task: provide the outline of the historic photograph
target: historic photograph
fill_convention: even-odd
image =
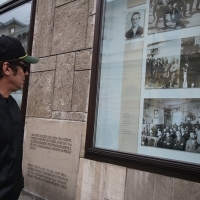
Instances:
[[[146,66],[145,81],[145,87],[146,89],[153,88],[179,88],[179,83],[180,65],[181,43],[181,39],[177,39],[179,40],[170,40],[162,42],[158,42],[154,43],[148,45],[147,50]]]
[[[149,9],[148,33],[148,34],[152,34],[157,33],[169,31],[185,28],[196,26],[200,26],[200,21],[199,19],[200,15],[200,11],[199,4],[200,0],[150,0]]]
[[[181,42],[181,52],[180,71],[180,87],[183,88],[200,88],[200,43],[200,36],[197,36],[193,37],[183,38]]]
[[[161,99],[158,98],[154,99],[144,99],[143,116],[143,120],[141,138],[141,145],[144,146],[156,147],[175,150],[191,152],[196,153],[200,153],[200,99],[192,98],[188,99],[184,98],[180,99],[176,98],[165,98]],[[155,110],[157,110],[158,117],[155,119]]]
[[[143,37],[144,35],[144,10],[138,10],[140,11],[135,11],[127,14],[126,19],[126,23],[125,30],[126,28],[125,37],[127,39],[134,39],[139,37]]]

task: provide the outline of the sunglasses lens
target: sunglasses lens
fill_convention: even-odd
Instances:
[[[25,74],[27,71],[27,65],[23,64],[24,63],[12,62],[11,64],[16,66],[20,66],[22,69]]]
[[[22,68],[24,73],[28,72],[27,71],[27,66],[25,64]]]

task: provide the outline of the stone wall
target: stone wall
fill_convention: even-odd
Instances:
[[[92,52],[94,32],[95,4],[95,0],[57,0],[51,1],[37,0],[34,34],[32,54],[40,58],[40,63],[31,66],[27,106],[24,148],[23,171],[25,179],[25,187],[21,197],[30,193],[38,197],[45,199],[75,199],[77,181],[79,165],[79,159],[84,156],[86,126],[91,68]]]
[[[160,175],[150,173],[113,165],[102,163],[81,158],[80,162],[77,191],[76,196],[76,200],[114,200],[198,200],[200,195],[200,184],[188,181]]]

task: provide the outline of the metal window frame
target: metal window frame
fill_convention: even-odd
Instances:
[[[88,111],[87,128],[86,135],[85,154],[85,158],[91,160],[113,164],[139,170],[162,175],[183,179],[200,183],[200,164],[197,164],[167,159],[165,159],[137,154],[127,153],[99,148],[93,146],[95,126],[96,110],[97,109],[98,93],[99,80],[98,79],[100,71],[100,65],[99,67],[100,59],[100,53],[102,33],[102,25],[104,14],[103,16],[105,0],[98,0],[96,6],[95,30],[94,34],[93,53],[91,73],[90,91]]]

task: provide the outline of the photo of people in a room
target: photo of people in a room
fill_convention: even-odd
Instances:
[[[147,89],[154,88],[152,89],[161,88],[161,89],[168,88],[172,89],[175,88],[200,88],[200,35],[197,36],[189,37],[176,40],[171,40],[149,44],[147,47],[146,70],[145,79],[145,88]]]
[[[168,41],[160,42],[149,44],[147,48],[146,70],[145,79],[145,88],[179,88],[179,83],[180,63],[181,41],[182,40],[170,40]]]
[[[163,98],[161,99],[157,98],[155,99],[144,99],[143,116],[142,128],[141,139],[141,145],[146,146],[158,148],[162,148],[174,150],[184,151],[196,153],[200,153],[200,99],[192,98],[187,99],[185,98],[178,99],[172,98]]]
[[[199,16],[200,18],[200,8],[199,6],[200,0],[150,0],[149,7],[149,15],[148,30],[148,34],[152,34],[157,33],[171,31],[200,25]]]

